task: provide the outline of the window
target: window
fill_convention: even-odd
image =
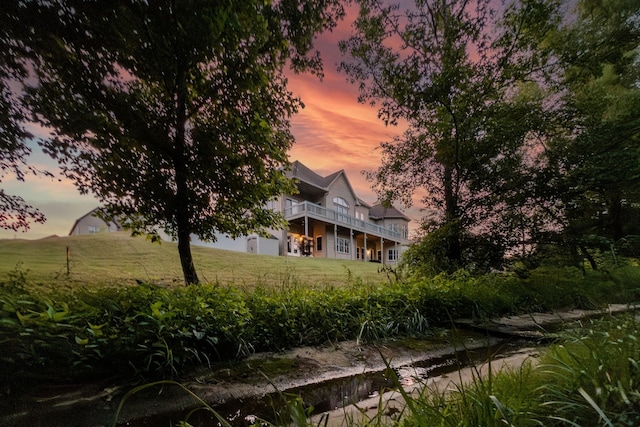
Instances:
[[[340,197],[334,197],[333,200],[334,206],[336,211],[341,214],[345,214],[348,215],[349,213],[349,205],[347,201],[344,198]]]
[[[316,251],[322,251],[322,236],[317,236],[316,239]]]
[[[287,198],[285,202],[286,210],[285,215],[289,214],[293,215],[299,213],[298,201],[291,199]]]
[[[387,260],[390,261],[397,261],[398,259],[398,250],[396,249],[389,249],[388,251],[388,255]]]
[[[88,233],[91,234],[95,234],[100,232],[100,227],[96,226],[94,226],[90,225],[89,227],[88,225]]]
[[[390,224],[390,228],[393,232],[398,233],[403,236],[406,236],[406,229],[407,231],[406,225],[402,224],[394,223],[392,224]]]
[[[356,249],[356,259],[360,259],[361,255],[361,249],[362,248],[358,247]]]
[[[349,240],[345,238],[338,237],[336,241],[336,250],[338,253],[349,254]]]

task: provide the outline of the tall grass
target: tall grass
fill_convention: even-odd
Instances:
[[[407,410],[401,425],[406,426],[487,426],[635,426],[640,425],[640,392],[638,386],[640,379],[640,344],[637,337],[638,323],[632,315],[591,322],[565,336],[562,343],[553,346],[546,351],[535,366],[528,362],[517,368],[511,368],[485,375],[476,374],[470,383],[461,382],[452,390],[444,391],[425,387],[418,397],[405,396]]]
[[[67,376],[102,375],[111,372],[133,372],[149,378],[177,377],[185,367],[242,357],[256,351],[273,350],[353,339],[368,341],[395,337],[428,335],[436,328],[449,325],[453,317],[492,317],[541,309],[594,306],[603,303],[630,300],[635,296],[640,270],[622,269],[626,282],[621,282],[615,269],[603,276],[599,273],[579,275],[564,270],[532,272],[529,278],[524,280],[508,274],[474,277],[463,272],[422,281],[398,281],[375,285],[368,283],[353,275],[346,275],[342,286],[315,286],[289,281],[279,287],[258,285],[251,289],[212,284],[192,287],[165,288],[147,284],[115,287],[79,287],[53,290],[30,283],[28,272],[17,270],[10,274],[10,279],[0,284],[0,337],[3,352],[0,373],[10,379],[26,373],[64,372]]]
[[[593,324],[589,324],[569,336],[564,344],[554,347],[541,361],[540,371],[546,383],[540,390],[542,399],[550,417],[558,420],[558,424],[583,425],[640,426],[640,392],[638,388],[640,381],[640,343],[638,337],[638,322],[634,317],[626,316],[619,319],[610,319]],[[551,415],[560,411],[562,416]]]

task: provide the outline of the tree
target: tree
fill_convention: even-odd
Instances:
[[[388,126],[406,121],[407,129],[402,136],[381,144],[383,165],[369,176],[382,199],[397,199],[410,206],[415,190],[422,189],[427,195],[421,201],[436,213],[434,229],[443,228],[442,256],[449,260],[445,264],[458,268],[464,264],[462,240],[467,233],[493,233],[488,221],[499,222],[496,207],[505,198],[497,198],[520,168],[524,156],[522,148],[530,134],[527,105],[516,99],[519,92],[518,83],[529,79],[545,66],[544,58],[534,49],[540,36],[552,29],[557,18],[557,5],[551,1],[526,0],[506,6],[501,15],[492,9],[491,0],[416,0],[404,11],[399,4],[389,4],[382,0],[360,0],[360,15],[355,22],[355,33],[341,44],[341,50],[352,57],[340,66],[361,89],[360,101],[380,105],[379,116]]]
[[[577,250],[596,268],[595,262],[588,252],[589,248],[610,249],[612,244],[629,234],[638,234],[637,205],[640,201],[640,100],[638,61],[640,57],[640,6],[636,1],[622,0],[608,0],[604,1],[580,0],[577,5],[575,19],[546,40],[545,44],[553,49],[559,68],[553,80],[548,82],[555,98],[556,120],[549,125],[558,128],[543,156],[546,167],[542,172],[545,177],[540,183],[561,208],[558,212],[562,226],[558,235],[574,256],[574,262],[579,265],[583,262]]]
[[[26,162],[31,150],[25,141],[32,136],[24,129],[23,123],[26,119],[24,109],[20,107],[20,82],[25,79],[28,73],[24,63],[25,52],[18,35],[24,28],[20,22],[19,11],[15,2],[3,5],[3,12],[0,16],[0,182],[9,174],[13,175],[19,180],[24,180],[25,174],[39,172],[34,168],[29,166]],[[8,194],[0,188],[0,228],[16,231],[27,231],[32,222],[41,223],[45,222],[45,216],[37,209],[26,203],[22,197]]]
[[[293,142],[288,120],[302,105],[287,89],[283,68],[288,64],[296,71],[322,72],[319,55],[310,53],[315,33],[332,28],[343,13],[339,0],[266,2],[258,0],[181,0],[88,2],[83,0],[56,0],[49,2],[23,1],[42,22],[33,28],[32,47],[37,54],[36,69],[38,84],[31,89],[29,102],[39,123],[54,129],[54,137],[42,143],[46,151],[61,163],[65,175],[73,179],[81,192],[93,192],[105,205],[109,215],[126,218],[125,223],[136,234],[142,233],[155,237],[159,228],[176,238],[186,284],[199,283],[191,255],[190,236],[194,234],[205,240],[214,240],[216,231],[236,236],[283,225],[283,218],[265,207],[268,200],[293,188],[283,172],[287,164],[286,152]]]

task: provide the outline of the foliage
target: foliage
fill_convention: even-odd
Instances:
[[[491,236],[474,235],[459,229],[458,223],[452,222],[433,230],[428,231],[419,241],[411,245],[403,255],[401,261],[403,268],[407,268],[414,274],[430,277],[442,273],[452,273],[460,269],[465,269],[478,274],[484,274],[503,267],[504,249],[500,244],[493,241]],[[451,245],[460,245],[460,259],[455,260],[448,257]]]
[[[243,336],[246,326],[251,320],[240,293],[231,289],[205,285],[200,288],[170,291],[146,285],[136,287],[103,289],[96,291],[83,291],[75,293],[56,293],[40,298],[34,295],[6,292],[2,298],[4,314],[13,313],[9,318],[3,317],[5,327],[23,329],[23,340],[8,340],[7,348],[15,346],[12,363],[36,370],[45,369],[57,363],[64,367],[84,373],[93,371],[100,376],[100,369],[109,372],[131,369],[149,376],[175,376],[179,368],[197,363],[206,364],[213,360],[233,358],[245,351]],[[39,344],[29,349],[32,340]]]
[[[0,18],[0,182],[9,175],[20,181],[24,181],[26,173],[45,173],[26,163],[31,150],[26,140],[32,136],[24,127],[26,111],[21,107],[20,81],[28,76],[27,66],[20,60],[25,54],[23,45],[17,41],[24,33],[25,27],[21,20],[22,15],[16,1],[3,5],[3,12]],[[7,194],[4,190],[0,188],[0,228],[16,231],[28,231],[31,222],[42,223],[46,220],[42,212],[26,203],[20,196]]]
[[[616,320],[611,319],[595,324],[585,324],[583,328],[567,336],[563,345],[556,346],[542,357],[540,369],[546,384],[540,390],[542,399],[549,414],[554,415],[560,408],[562,416],[552,416],[562,422],[584,425],[599,423],[603,425],[628,426],[637,425],[640,421],[640,395],[637,390],[637,385],[640,380],[640,369],[638,363],[640,356],[640,344],[637,337],[637,321],[632,317],[627,316]]]
[[[439,425],[444,427],[451,426],[485,426],[490,427],[507,426],[533,426],[540,425],[536,419],[537,400],[534,398],[536,389],[540,384],[531,363],[525,363],[519,368],[503,370],[497,373],[489,371],[488,376],[475,371],[470,384],[457,384],[451,392],[424,387],[418,397],[405,396],[411,403],[407,416],[401,423],[402,427]]]
[[[178,375],[190,366],[234,359],[258,351],[267,351],[353,339],[367,341],[406,336],[426,336],[457,318],[490,317],[516,313],[574,307],[587,308],[601,303],[635,300],[638,296],[640,274],[637,267],[620,267],[606,272],[593,272],[584,276],[579,269],[541,269],[532,271],[525,280],[509,273],[474,276],[462,271],[450,275],[442,274],[433,278],[371,286],[356,279],[342,287],[316,287],[285,283],[279,288],[256,287],[253,291],[218,285],[170,289],[147,284],[130,286],[48,290],[29,282],[28,273],[17,268],[11,279],[0,286],[0,333],[2,344],[2,376],[9,382],[25,377],[37,378],[54,370],[64,377],[104,376],[114,372],[137,374],[146,378],[169,377]]]
[[[637,234],[637,212],[640,153],[639,141],[640,129],[640,91],[638,87],[639,77],[637,64],[640,45],[639,7],[637,2],[623,0],[589,1],[577,1],[575,17],[561,26],[542,42],[546,49],[551,49],[558,61],[545,82],[547,119],[545,137],[536,156],[537,166],[531,169],[532,194],[537,194],[541,205],[548,206],[544,215],[546,221],[555,225],[543,239],[564,246],[577,265],[585,258],[594,265],[589,256],[594,242],[607,241],[611,245],[628,235]]]
[[[428,212],[424,229],[434,233],[411,255],[433,274],[475,264],[465,252],[465,239],[474,236],[507,254],[527,257],[538,244],[554,245],[566,251],[571,265],[581,266],[585,258],[596,269],[594,255],[606,240],[609,246],[629,235],[638,235],[637,205],[640,171],[638,61],[640,34],[638,3],[630,0],[582,1],[571,3],[553,1],[515,0],[494,11],[494,3],[482,0],[451,2],[436,0],[408,2],[362,0],[352,36],[340,44],[343,51],[351,56],[340,66],[360,89],[360,101],[379,106],[379,116],[387,125],[408,124],[403,135],[381,145],[383,166],[369,174],[382,200],[398,199],[409,205],[419,193]]]
[[[521,367],[489,372],[485,375],[475,371],[470,383],[457,384],[453,391],[438,390],[428,386],[423,389],[418,397],[403,394],[408,407],[400,424],[404,426],[503,426],[585,426],[589,425],[628,426],[637,425],[640,421],[639,404],[640,394],[636,391],[640,373],[637,362],[640,355],[640,347],[636,334],[638,325],[632,316],[623,316],[619,319],[609,318],[602,321],[592,321],[575,330],[565,333],[560,344],[554,345],[543,353],[538,363],[525,362]]]
[[[37,124],[53,129],[53,136],[42,143],[46,152],[59,161],[65,175],[74,181],[81,192],[95,194],[105,205],[108,216],[120,218],[134,234],[141,233],[156,238],[159,229],[176,238],[186,284],[199,283],[191,255],[190,236],[194,234],[206,241],[215,239],[215,231],[237,236],[284,225],[282,216],[266,207],[268,200],[295,189],[284,173],[288,162],[286,154],[293,141],[288,120],[302,105],[289,91],[283,69],[289,65],[295,70],[321,74],[320,58],[311,51],[315,34],[334,27],[344,12],[338,0],[269,2],[232,0],[143,2],[126,0],[103,3],[69,0],[21,2],[21,7],[34,17],[24,42],[32,57],[36,79],[27,99]]]
[[[518,177],[524,159],[522,148],[538,122],[536,106],[519,98],[519,83],[533,78],[538,69],[544,65],[546,58],[533,48],[536,40],[552,29],[557,16],[556,3],[552,1],[525,1],[508,3],[498,11],[490,0],[456,1],[430,0],[398,3],[380,0],[361,0],[359,14],[351,37],[341,43],[341,49],[351,57],[340,66],[353,82],[359,84],[361,101],[379,105],[379,117],[388,125],[407,122],[407,129],[402,136],[382,144],[382,167],[369,175],[382,200],[397,199],[410,206],[415,191],[420,190],[428,212],[434,216],[437,229],[445,229],[446,243],[439,246],[437,256],[450,264],[437,269],[446,271],[459,266],[464,257],[461,239],[464,234],[477,233],[480,227],[488,232],[506,239],[511,234],[496,225],[506,223],[501,217],[507,197],[526,183]]]

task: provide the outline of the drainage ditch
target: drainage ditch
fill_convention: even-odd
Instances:
[[[450,374],[462,368],[476,365],[505,356],[531,345],[531,340],[513,339],[502,339],[498,341],[493,340],[491,345],[477,348],[460,350],[444,355],[417,361],[402,365],[382,368],[344,377],[335,378],[315,383],[274,392],[258,397],[228,400],[224,404],[212,406],[216,412],[234,426],[248,426],[253,424],[257,418],[274,423],[279,422],[277,413],[282,413],[282,409],[285,405],[285,399],[294,399],[299,396],[307,407],[313,407],[313,415],[341,408],[376,396],[387,391],[396,390],[400,386],[405,387],[426,382],[427,379]],[[217,419],[208,411],[190,408],[179,413],[159,415],[121,424],[134,427],[141,426],[174,425],[188,417],[188,422],[194,426],[204,427],[220,425]]]
[[[191,376],[184,385],[210,404],[233,426],[248,426],[251,420],[258,418],[277,422],[275,415],[282,407],[282,394],[291,398],[299,396],[306,405],[314,406],[314,414],[326,413],[350,404],[369,400],[381,392],[440,378],[465,367],[476,366],[488,360],[511,356],[526,347],[540,348],[561,329],[572,322],[591,317],[620,314],[636,308],[620,304],[609,306],[607,310],[574,310],[558,313],[536,313],[493,320],[480,324],[473,321],[456,321],[457,328],[466,329],[462,337],[450,336],[450,343],[466,343],[446,345],[418,340],[418,347],[396,347],[389,345],[382,348],[350,342],[342,343],[329,350],[316,348],[295,349],[284,355],[260,356],[243,364],[253,364],[247,372],[232,366],[221,370],[203,369],[202,378]],[[5,390],[0,401],[0,425],[9,427],[28,426],[35,427],[96,427],[111,426],[123,395],[134,386],[110,382],[89,382],[85,384],[45,384],[30,388],[24,393],[9,393]],[[125,402],[116,425],[133,427],[178,425],[184,419],[194,426],[218,426],[219,422],[187,393],[174,385],[146,390],[131,397]],[[279,377],[272,386],[261,376],[256,376],[256,367],[266,366],[268,358],[284,364],[282,371],[270,378]],[[393,372],[382,363],[383,352]]]

